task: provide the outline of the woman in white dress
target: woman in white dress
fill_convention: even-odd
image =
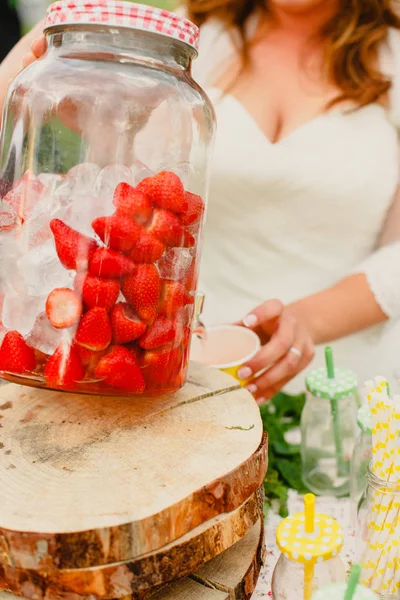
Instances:
[[[195,77],[208,92],[216,107],[218,125],[200,286],[206,294],[206,324],[239,320],[257,331],[265,344],[260,352],[242,371],[243,378],[271,367],[248,386],[260,403],[272,396],[310,364],[317,349],[316,365],[321,359],[321,345],[335,340],[336,361],[357,371],[361,381],[376,374],[382,357],[382,374],[393,375],[397,362],[390,336],[395,337],[394,321],[400,314],[400,216],[398,128],[400,121],[400,23],[391,0],[188,0],[187,15],[202,26],[201,50],[194,67]],[[24,54],[26,65],[44,53],[43,38],[36,40],[40,26],[16,47],[0,68],[1,95],[9,78],[15,75]],[[302,388],[303,375],[294,382],[297,389]]]

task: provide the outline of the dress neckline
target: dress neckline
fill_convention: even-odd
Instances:
[[[217,102],[229,102],[239,110],[248,122],[250,127],[258,137],[261,137],[268,146],[277,148],[284,145],[297,137],[299,137],[323,121],[339,115],[348,116],[355,114],[372,106],[379,106],[375,104],[363,107],[351,113],[349,109],[340,106],[334,107],[327,111],[320,113],[294,128],[282,137],[275,141],[271,140],[262,129],[256,120],[244,105],[234,95],[222,91],[220,88],[214,86],[210,88],[212,95],[217,97]]]

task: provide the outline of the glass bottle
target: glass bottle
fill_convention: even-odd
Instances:
[[[345,581],[346,577],[345,567],[339,555],[344,541],[343,532],[337,521],[328,516],[320,514],[314,514],[313,502],[314,496],[309,494],[305,496],[305,511],[289,517],[281,522],[277,530],[276,538],[281,554],[274,571],[272,581],[272,600],[310,600],[313,592],[329,583]]]
[[[326,347],[326,367],[314,370],[306,377],[306,402],[301,419],[301,433],[302,477],[305,484],[312,492],[321,495],[343,496],[349,493],[350,487],[350,467],[351,457],[354,449],[358,399],[357,394],[357,376],[350,370],[334,366],[331,347]]]
[[[192,61],[196,58],[199,31],[191,22],[165,11],[132,3],[97,0],[82,4],[62,0],[49,7],[45,27],[48,50],[42,58],[20,73],[12,83],[6,99],[0,148],[0,242],[4,259],[0,268],[0,291],[4,296],[1,320],[6,331],[0,351],[0,376],[10,381],[33,386],[85,393],[120,395],[155,395],[178,390],[186,378],[211,157],[216,118],[210,101],[191,76]]]

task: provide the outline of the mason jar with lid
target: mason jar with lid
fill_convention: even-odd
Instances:
[[[372,456],[372,438],[371,415],[369,405],[363,405],[358,411],[357,417],[358,433],[353,453],[351,465],[351,487],[350,491],[353,513],[354,517],[357,515],[358,505],[367,485],[367,481],[366,477]]]
[[[355,442],[356,424],[358,401],[358,387],[356,374],[351,370],[334,366],[331,347],[326,347],[326,367],[316,369],[309,373],[306,379],[306,402],[301,419],[301,439],[302,477],[305,484],[312,492],[321,495],[345,496],[350,492],[350,464]]]
[[[314,514],[314,507],[315,497],[308,493],[305,497],[305,511],[289,517],[281,522],[277,529],[276,538],[281,554],[274,571],[272,581],[272,600],[311,600],[312,593],[330,583],[346,581],[346,572],[340,554],[344,541],[343,531],[336,520],[327,515],[319,514]]]
[[[215,122],[214,110],[206,95],[191,77],[191,65],[197,54],[199,31],[190,21],[153,7],[111,0],[61,0],[48,8],[45,27],[48,48],[45,56],[18,75],[8,91],[3,120],[0,153],[0,241],[3,259],[0,271],[1,292],[4,298],[1,317],[3,342],[0,351],[0,376],[10,381],[34,386],[103,394],[157,394],[176,390],[183,385],[186,375]]]
[[[399,562],[400,532],[400,481],[386,481],[373,472],[372,462],[367,471],[367,486],[359,502],[356,532],[356,558],[363,566],[362,583],[378,594],[380,600],[400,600],[400,577]]]

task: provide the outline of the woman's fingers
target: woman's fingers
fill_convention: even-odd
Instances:
[[[266,327],[268,330],[268,326],[272,323],[276,327],[276,320],[281,316],[284,307],[281,301],[274,299],[265,302],[254,309],[247,315],[243,318],[242,322],[247,328],[255,329],[260,327],[264,329]]]
[[[38,39],[35,39],[32,44],[31,49],[32,54],[38,59],[39,58],[45,53],[47,48],[47,44],[46,40],[44,36],[43,36]]]
[[[314,357],[315,352],[313,345],[309,339],[300,337],[296,339],[293,347],[301,352],[301,357],[292,352],[288,352],[285,357],[249,384],[248,389],[255,397],[260,405],[270,399],[275,395],[293,378],[307,367]]]
[[[295,339],[296,333],[296,320],[289,316],[281,319],[277,330],[268,343],[264,345],[260,351],[243,367],[240,370],[238,374],[241,379],[246,380],[263,370],[271,366],[287,354]]]

